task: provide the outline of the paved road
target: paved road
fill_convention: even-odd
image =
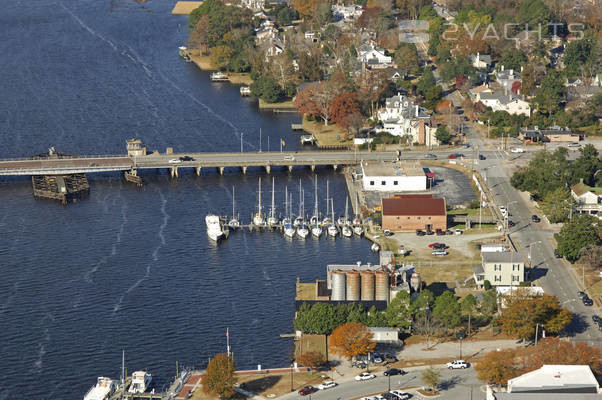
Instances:
[[[311,395],[311,399],[324,400],[336,400],[351,399],[378,393],[382,393],[388,391],[389,385],[389,378],[383,376],[383,372],[378,372],[376,379],[360,382],[350,381],[353,377],[345,377],[345,380],[334,380],[340,383],[337,387],[317,392]],[[483,398],[484,394],[481,391],[482,383],[477,379],[476,374],[473,368],[462,370],[448,370],[441,367],[441,382],[440,387],[442,391],[441,399],[454,399],[463,400],[470,399],[470,393],[472,389],[474,398]],[[414,369],[403,376],[394,376],[390,378],[390,385],[391,389],[399,389],[403,387],[423,385],[420,378],[422,372],[424,368],[419,369]],[[295,392],[280,398],[284,399],[309,399],[309,396],[300,396]],[[415,395],[415,391],[407,391]]]

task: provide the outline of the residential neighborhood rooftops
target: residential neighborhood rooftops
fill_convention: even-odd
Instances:
[[[525,258],[525,254],[522,252],[483,252],[481,254],[483,263],[504,263],[523,262],[524,264]]]
[[[377,162],[362,162],[362,168],[364,176],[425,176],[425,173],[422,167],[418,164],[406,162],[385,163],[384,161]]]
[[[414,194],[410,195],[399,195],[389,198],[382,198],[382,215],[404,215],[408,216],[439,215],[446,215],[445,198],[436,198],[429,194]]]

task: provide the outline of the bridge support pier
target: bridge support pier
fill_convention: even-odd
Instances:
[[[171,177],[173,178],[177,178],[178,176],[178,167],[171,167]]]
[[[266,165],[265,168],[267,174],[269,175],[271,172],[271,167],[270,165]]]
[[[316,166],[312,164],[310,167],[312,172],[316,172],[315,171]]]
[[[218,167],[220,175],[223,175],[225,167]]]
[[[243,174],[246,175],[247,171],[247,167],[246,166],[242,166],[241,169]]]
[[[124,177],[127,183],[128,182],[134,183],[141,188],[142,184],[142,179],[141,177],[137,175],[137,169],[132,168],[130,171],[124,171]]]
[[[291,165],[289,165],[288,168],[289,173],[292,173],[293,169],[293,166]]]
[[[333,170],[336,171],[337,171],[338,165],[337,164],[333,164]]]
[[[195,167],[196,175],[199,176],[201,175],[201,171],[202,167],[200,165],[199,167]]]

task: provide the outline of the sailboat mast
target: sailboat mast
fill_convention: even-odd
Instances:
[[[334,224],[335,219],[334,218],[334,203],[332,198],[330,199],[331,201],[331,209],[332,215],[331,213],[332,219],[332,223]]]
[[[328,210],[330,205],[329,192],[329,180],[327,180],[327,186],[326,201],[327,205],[326,210],[326,215],[328,214]]]
[[[232,189],[232,220],[236,219],[235,218],[235,186],[233,186]]]
[[[301,178],[299,181],[299,197],[300,195],[299,202],[299,217],[303,218],[302,207],[303,198],[302,197],[302,193]]]
[[[345,221],[349,220],[348,219],[348,197],[346,197],[345,212]]]
[[[285,217],[289,215],[288,196],[288,188],[289,187],[285,186]]]
[[[315,176],[315,185],[314,183],[315,189],[315,202],[314,215],[317,220],[318,216],[318,201],[317,184],[317,176]]]
[[[260,217],[262,213],[261,198],[261,177],[259,177],[258,192],[258,214]]]
[[[122,366],[121,383],[124,384],[125,384],[125,352],[126,351],[122,350]]]

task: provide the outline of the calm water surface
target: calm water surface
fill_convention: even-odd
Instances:
[[[289,364],[292,343],[278,336],[292,331],[295,280],[323,278],[327,262],[376,261],[366,241],[356,239],[289,241],[274,233],[236,233],[218,245],[208,242],[203,219],[208,212],[231,213],[232,186],[236,186],[237,210],[247,222],[257,202],[257,177],[264,176],[264,199],[270,200],[270,179],[257,169],[244,176],[233,170],[221,176],[207,169],[200,178],[185,172],[176,183],[163,171],[146,173],[143,189],[124,184],[117,173],[91,177],[91,195],[87,200],[64,207],[52,202],[34,200],[28,178],[0,179],[0,399],[80,399],[99,375],[119,377],[121,349],[125,349],[128,372],[147,367],[161,388],[174,375],[176,359],[183,365],[205,367],[208,356],[225,351],[225,328],[230,327],[232,346],[239,368],[253,368],[259,363],[269,368]],[[207,74],[177,58],[177,48],[185,39],[185,18],[169,15],[174,2],[151,0],[142,5],[130,0],[3,1],[0,23],[0,157],[22,157],[46,151],[49,146],[74,154],[123,154],[127,137],[140,137],[150,149],[184,151],[239,151],[242,132],[247,152],[259,150],[259,128],[263,128],[264,150],[269,136],[274,149],[282,136],[289,148],[297,149],[298,136],[289,127],[299,117],[289,114],[259,113],[250,99],[241,99],[235,86],[210,83]],[[313,174],[300,169],[291,174],[275,170],[277,207],[282,211],[285,185],[292,191],[297,209],[299,179],[303,185],[308,209],[313,208]],[[338,214],[344,209],[345,185],[340,175],[318,169],[320,204],[324,210],[325,182],[329,178]]]

